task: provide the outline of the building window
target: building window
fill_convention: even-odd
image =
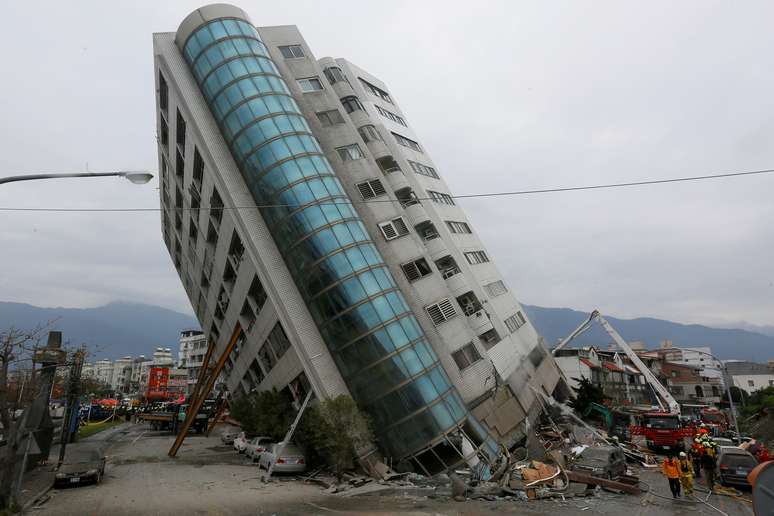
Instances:
[[[324,70],[324,74],[328,80],[331,85],[332,85],[338,82],[348,82],[342,71],[339,67],[329,67]]]
[[[393,132],[392,134],[395,138],[398,144],[412,149],[418,152],[423,152],[419,144],[415,141]]]
[[[169,129],[166,120],[162,117],[160,121],[161,130],[160,131],[160,136],[161,142],[164,147],[168,147],[169,141]]]
[[[179,110],[177,110],[176,127],[176,142],[179,148],[179,152],[184,155],[185,151],[186,135],[186,124],[185,120]]]
[[[388,93],[380,88],[366,81],[359,77],[360,82],[361,82],[365,89],[375,96],[376,96],[390,103],[394,103]]]
[[[266,341],[268,345],[270,345],[277,359],[278,360],[282,358],[286,352],[292,346],[284,330],[279,322],[275,324]]]
[[[363,182],[356,185],[363,199],[365,200],[381,196],[386,194],[386,190],[380,181],[381,180],[376,179],[364,182]]]
[[[470,252],[465,252],[464,255],[470,265],[485,263],[490,261],[488,257],[484,251],[472,251]]]
[[[346,113],[351,113],[355,111],[364,109],[362,104],[356,96],[347,96],[340,99],[343,106],[344,106]]]
[[[488,284],[484,285],[484,288],[491,297],[496,297],[503,294],[507,292],[507,287],[505,286],[503,281],[499,280],[498,281],[492,282]]]
[[[361,136],[366,144],[370,142],[377,141],[383,141],[383,140],[377,129],[372,125],[366,125],[359,128],[358,131]]]
[[[426,258],[419,258],[419,259],[406,263],[402,264],[401,267],[405,275],[409,282],[414,282],[432,273],[432,270],[425,259]]]
[[[180,147],[179,146],[175,153],[176,155],[175,169],[176,177],[182,180],[184,173],[184,167],[185,161],[183,155],[180,151]]]
[[[197,148],[195,146],[194,151],[193,172],[193,181],[200,189],[202,181],[204,169],[204,163],[202,158]]]
[[[412,168],[416,173],[437,179],[440,179],[437,173],[434,168],[414,161],[408,160],[408,161]]]
[[[435,191],[427,190],[427,192],[432,201],[436,203],[441,203],[451,205],[455,205],[454,200],[451,195]]]
[[[517,311],[515,314],[509,317],[504,321],[506,326],[511,333],[513,333],[526,323],[526,319],[520,311]]]
[[[288,59],[297,58],[301,58],[305,57],[305,55],[301,46],[302,45],[288,45],[286,46],[279,46],[279,49],[284,58]]]
[[[316,114],[321,124],[325,127],[331,126],[344,123],[344,118],[337,109],[333,109],[335,110],[330,110],[321,112],[317,112]]]
[[[749,380],[747,381],[748,387],[754,387],[755,385],[753,380]]]
[[[263,381],[265,377],[264,373],[256,359],[253,359],[250,365],[249,369],[252,373],[254,377],[258,385]]]
[[[402,117],[384,109],[377,105],[375,105],[376,110],[380,115],[406,127],[408,126],[405,121]]]
[[[425,309],[435,326],[437,326],[457,316],[458,314],[449,298],[445,298],[437,303],[426,306]]]
[[[378,226],[386,240],[392,240],[408,234],[409,232],[408,228],[403,217],[399,217],[388,222],[378,224]]]
[[[247,299],[251,304],[253,309],[256,314],[260,312],[267,299],[267,294],[261,282],[257,276],[255,276],[248,291]]]
[[[469,343],[451,354],[459,370],[461,371],[482,359],[480,354],[473,343]]]
[[[159,106],[162,111],[166,114],[168,107],[168,86],[166,81],[163,75],[159,69],[158,77],[159,81]]]
[[[322,84],[318,77],[310,77],[308,78],[297,79],[298,84],[301,90],[305,93],[319,91],[323,90]]]
[[[365,158],[358,144],[353,144],[347,146],[335,148],[343,162],[344,161],[347,161]]]
[[[467,223],[463,222],[450,221],[446,221],[446,223],[452,233],[465,234],[469,234],[473,232],[470,227]]]

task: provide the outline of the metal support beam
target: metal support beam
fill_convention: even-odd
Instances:
[[[210,356],[215,343],[211,343],[209,347],[193,393],[189,401],[185,419],[182,427],[178,429],[178,433],[174,442],[168,453],[169,457],[174,457],[182,444],[194,420],[205,400],[207,395],[213,389],[215,381],[222,370],[228,357],[234,348],[236,343],[243,333],[241,326],[237,323],[233,333],[226,347],[220,357],[213,370],[203,373],[201,372],[208,367]]]
[[[228,405],[228,401],[224,396],[218,405],[218,408],[213,419],[212,425],[209,425],[205,434],[208,438],[211,432],[219,422],[225,412],[225,410]]]
[[[301,418],[306,409],[308,404],[314,393],[313,389],[310,389],[302,405],[295,418],[295,419],[281,443],[279,443],[274,461],[270,464],[266,474],[262,479],[265,482],[269,482],[276,462],[280,458],[285,447],[290,441]]]

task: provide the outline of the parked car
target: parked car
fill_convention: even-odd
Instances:
[[[301,448],[294,444],[287,444],[282,448],[281,455],[278,456],[282,443],[273,443],[268,446],[266,450],[260,455],[259,466],[268,469],[274,464],[273,471],[283,473],[301,473],[305,471],[306,467],[306,460]]]
[[[221,434],[221,439],[224,444],[233,444],[235,439],[238,435],[236,431],[232,429],[225,429]]]
[[[249,458],[254,462],[258,460],[261,453],[265,451],[267,446],[271,441],[271,437],[262,436],[254,438],[247,443],[245,447],[245,455]]]
[[[733,446],[720,446],[718,456],[718,479],[722,485],[727,485],[731,484],[741,486],[750,486],[746,476],[759,464],[753,455],[739,447]]]
[[[591,474],[592,476],[613,479],[625,474],[627,468],[625,456],[622,449],[616,446],[593,446],[585,449],[573,463],[572,469]]]
[[[239,453],[245,453],[248,440],[246,437],[245,432],[241,432],[233,439],[233,446],[235,450]]]
[[[77,458],[71,462],[64,462],[56,473],[54,483],[56,486],[80,484],[88,482],[92,482],[96,484],[100,483],[104,474],[106,459],[101,450],[96,447],[78,450]]]
[[[723,446],[734,447],[737,445],[736,444],[733,440],[729,438],[719,437],[714,437],[713,439],[718,446]]]

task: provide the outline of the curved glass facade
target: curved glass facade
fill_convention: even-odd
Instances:
[[[182,52],[258,205],[275,205],[260,210],[353,397],[371,416],[383,450],[397,459],[412,456],[456,428],[463,428],[490,451],[495,444],[476,420],[466,410],[364,226],[321,149],[308,124],[254,28],[242,19],[220,18],[199,26],[184,43]]]

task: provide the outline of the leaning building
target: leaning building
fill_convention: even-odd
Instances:
[[[251,391],[276,388],[299,402],[311,388],[319,399],[348,394],[371,416],[380,450],[395,463],[409,460],[418,472],[435,473],[459,462],[471,449],[484,459],[496,453],[496,441],[508,443],[523,435],[523,419],[539,410],[535,392],[553,393],[559,379],[558,368],[454,198],[386,83],[344,59],[316,58],[295,26],[255,27],[243,10],[223,3],[199,8],[183,20],[177,32],[154,34],[158,145],[163,237],[208,341],[222,352],[238,323],[245,333],[225,364],[226,389],[235,397]]]

